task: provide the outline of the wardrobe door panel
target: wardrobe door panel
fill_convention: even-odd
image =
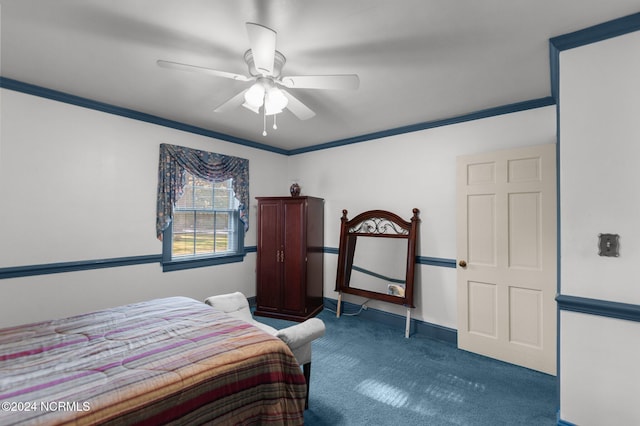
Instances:
[[[266,202],[259,204],[258,225],[258,241],[257,272],[257,304],[259,309],[270,310],[278,310],[281,305],[282,294],[281,277],[282,262],[279,260],[282,258],[281,223],[281,206],[279,202]]]
[[[306,256],[305,233],[305,210],[306,201],[300,200],[286,200],[284,203],[284,260],[283,271],[284,275],[283,284],[283,294],[282,307],[285,312],[298,313],[304,313],[305,309],[305,292],[306,288],[305,277]]]

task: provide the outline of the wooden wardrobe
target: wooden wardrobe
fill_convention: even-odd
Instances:
[[[298,321],[303,321],[319,313],[323,308],[323,266],[324,200],[319,198],[304,196],[296,197],[258,197],[257,228],[257,304],[255,315]]]

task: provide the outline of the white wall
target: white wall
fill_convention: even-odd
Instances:
[[[380,209],[392,211],[406,219],[410,219],[414,206],[420,209],[421,224],[418,256],[452,259],[456,257],[456,156],[524,146],[554,143],[556,138],[555,107],[552,106],[425,130],[289,157],[289,180],[298,179],[304,194],[325,198],[325,246],[338,248],[339,242],[339,228],[342,209],[347,209],[349,218],[365,210]],[[456,289],[456,272],[453,268],[425,265],[418,265],[413,317],[457,330]],[[337,255],[326,254],[324,296],[337,299],[335,288]],[[373,307],[402,315],[406,312],[403,307],[374,301],[367,304]],[[365,299],[345,294],[344,300],[360,303]]]
[[[260,150],[16,92],[1,89],[0,178],[0,268],[42,264],[161,254],[161,244],[155,237],[155,223],[159,143],[168,143],[248,158],[250,163],[250,230],[245,239],[245,246],[255,245],[256,195],[287,194],[286,157]],[[201,299],[209,295],[238,290],[250,296],[255,296],[255,253],[249,253],[241,263],[164,273],[159,263],[0,280],[0,326],[60,317],[110,306],[163,296],[183,295]]]
[[[561,284],[561,294],[587,298],[640,305],[640,289],[637,270],[640,259],[640,198],[640,168],[637,164],[640,152],[640,31],[561,52],[560,74]],[[586,425],[617,424],[640,424],[640,407],[636,402],[640,389],[640,370],[638,366],[640,323],[562,311],[560,352],[561,419],[575,424]],[[620,233],[620,258],[598,256],[597,242],[599,233]]]
[[[640,351],[640,325],[636,322],[585,314],[562,311],[560,319],[561,324],[560,411],[560,418],[572,424],[584,426],[619,425],[640,425],[640,409],[638,405],[638,396],[640,392],[640,375],[638,371],[638,355]]]
[[[255,246],[256,195],[285,195],[293,178],[300,182],[303,194],[325,198],[325,246],[338,248],[340,213],[345,207],[351,216],[361,211],[376,208],[391,210],[408,219],[414,206],[421,210],[420,256],[455,259],[455,170],[456,156],[513,147],[551,143],[555,140],[555,107],[545,107],[288,157],[7,90],[2,90],[2,127],[0,143],[0,199],[6,208],[0,209],[0,268],[16,266],[159,254],[162,250],[155,236],[155,225],[158,144],[171,143],[250,159],[251,227],[244,245]],[[0,280],[0,326],[64,316],[145,299],[179,294],[201,299],[209,295],[236,290],[255,296],[255,254],[251,253],[242,263],[163,273],[159,264],[151,264]],[[456,271],[452,268],[424,265],[418,266],[414,318],[456,329]],[[338,298],[334,290],[337,255],[325,255],[325,297]],[[370,306],[404,315],[403,307],[372,301]],[[354,303],[363,299],[345,297]]]
[[[638,164],[640,157],[640,58],[637,53],[640,43],[640,31],[567,51],[561,53],[560,89],[561,145],[562,233],[562,290],[565,294],[630,303],[640,304],[640,288],[637,284],[637,268],[640,257],[640,193],[638,186],[640,171]],[[615,258],[598,256],[597,245],[599,233],[620,233],[621,257]]]

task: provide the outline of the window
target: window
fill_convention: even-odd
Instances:
[[[249,180],[249,163],[247,159],[167,144],[160,144],[159,157],[156,228],[156,236],[162,243],[162,262],[164,271],[242,261],[244,257],[244,232],[248,230]]]
[[[169,227],[163,232],[163,265],[165,271],[232,262],[241,261],[244,255],[243,238],[243,225],[239,219],[239,203],[232,188],[233,178],[215,183],[195,176],[186,171],[186,183],[183,190],[183,194],[177,201],[173,210],[173,219]]]

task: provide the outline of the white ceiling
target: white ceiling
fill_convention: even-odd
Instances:
[[[454,117],[489,108],[551,96],[548,39],[640,11],[639,0],[181,0],[0,0],[1,76],[24,82],[287,150],[325,143],[405,126]],[[302,75],[358,73],[361,81],[358,91],[297,89],[290,92],[316,112],[315,118],[301,122],[287,110],[278,116],[278,129],[262,137],[262,117],[240,107],[229,112],[213,113],[216,107],[247,87],[247,83],[191,72],[157,67],[156,59],[187,63],[247,75],[243,54],[249,47],[245,22],[260,23],[277,31],[277,48],[288,58],[282,75]]]

